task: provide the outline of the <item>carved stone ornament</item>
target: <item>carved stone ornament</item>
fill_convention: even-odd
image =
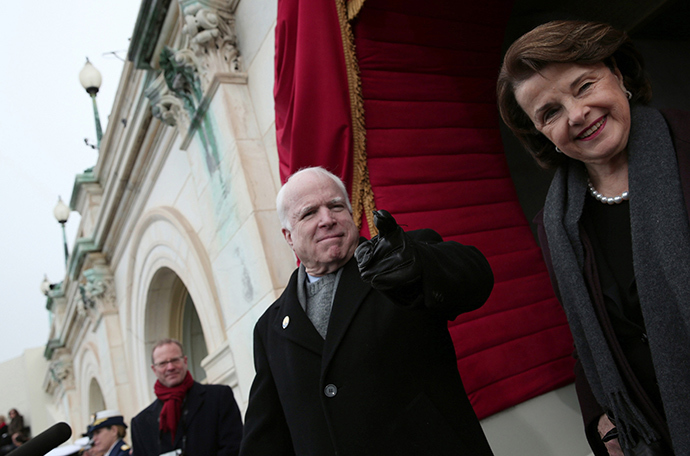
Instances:
[[[95,311],[98,314],[110,313],[116,310],[116,300],[113,277],[106,266],[95,266],[94,268],[88,269],[83,272],[84,281],[80,286],[80,291],[82,295],[82,300],[86,309]]]
[[[70,389],[74,388],[74,380],[73,365],[71,356],[66,352],[59,350],[54,359],[50,362],[48,372],[48,382],[52,386],[51,390],[60,385],[64,389]]]
[[[179,2],[184,22],[182,32],[186,39],[183,49],[176,50],[166,46],[162,50],[158,61],[163,74],[150,85],[145,94],[151,101],[153,115],[169,125],[176,126],[183,132],[188,131],[196,114],[205,92],[211,85],[215,74],[239,73],[241,65],[240,54],[237,48],[237,37],[235,31],[235,19],[227,2],[208,0],[183,0]]]
[[[204,4],[210,2],[194,1],[180,1],[185,24],[181,30],[189,38],[188,47],[195,57],[196,68],[204,91],[210,84],[212,78],[215,73],[236,73],[240,71],[241,65],[240,54],[237,48],[237,36],[235,30],[235,18],[231,12],[221,7],[217,3],[213,5]]]
[[[179,126],[181,131],[186,131],[191,123],[189,113],[184,107],[182,100],[175,95],[168,87],[165,80],[164,74],[160,74],[149,86],[145,91],[145,95],[149,100],[152,107],[152,114],[161,121],[170,126]]]
[[[203,95],[201,85],[196,72],[197,63],[194,54],[189,50],[176,51],[166,45],[161,52],[159,63],[163,72],[165,82],[170,92],[180,99],[184,108],[189,114],[193,118]]]

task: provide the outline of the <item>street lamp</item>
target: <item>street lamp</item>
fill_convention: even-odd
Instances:
[[[97,136],[97,145],[99,149],[102,136],[102,131],[101,124],[96,101],[96,94],[98,93],[102,80],[100,72],[93,66],[87,58],[84,66],[79,75],[80,82],[92,99],[94,112]]]
[[[40,290],[43,295],[48,296],[49,293],[52,287],[50,282],[46,275],[44,275],[44,278],[40,286]]]
[[[71,210],[62,200],[59,196],[58,201],[55,207],[53,213],[55,217],[58,222],[62,227],[63,238],[65,259],[65,264],[67,265],[69,255],[68,250],[65,231],[65,224],[69,217]]]

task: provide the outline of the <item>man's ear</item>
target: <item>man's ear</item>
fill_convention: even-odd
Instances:
[[[293,244],[291,236],[291,232],[285,228],[282,228],[282,232],[286,241],[291,248],[293,247]]]

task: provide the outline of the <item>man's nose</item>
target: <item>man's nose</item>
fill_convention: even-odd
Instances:
[[[336,222],[333,213],[329,208],[324,207],[319,209],[318,216],[319,226],[327,226],[331,225]]]

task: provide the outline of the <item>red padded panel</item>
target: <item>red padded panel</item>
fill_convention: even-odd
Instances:
[[[480,309],[460,317],[448,326],[456,347],[458,366],[474,409],[481,418],[573,381],[572,342],[563,312],[556,301],[541,254],[519,204],[502,149],[495,98],[495,81],[500,61],[500,48],[510,5],[505,1],[451,2],[444,0],[366,0],[354,25],[356,51],[360,69],[364,102],[369,175],[377,207],[389,210],[406,229],[433,227],[446,239],[474,245],[487,256],[495,275],[495,288],[488,302]]]
[[[458,368],[479,418],[484,417],[572,381],[572,343],[565,319],[555,298],[539,251],[520,207],[503,152],[494,93],[504,29],[512,5],[509,0],[456,1],[442,0],[366,0],[358,18],[352,22],[364,104],[368,169],[377,207],[389,210],[408,229],[433,227],[445,238],[478,247],[487,256],[495,276],[495,288],[488,302],[479,310],[463,315],[448,325],[457,350]],[[275,95],[277,141],[282,179],[303,166],[322,165],[342,176],[349,187],[352,175],[352,121],[342,42],[334,0],[279,0],[276,28]]]

